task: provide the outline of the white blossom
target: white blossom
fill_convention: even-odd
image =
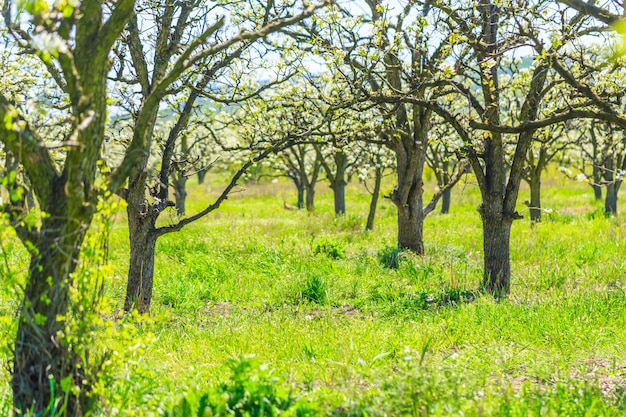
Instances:
[[[59,34],[55,32],[50,32],[44,31],[39,33],[32,38],[31,45],[36,49],[43,52],[50,53],[48,54],[57,52],[62,54],[68,52],[68,48],[67,43],[63,40]]]

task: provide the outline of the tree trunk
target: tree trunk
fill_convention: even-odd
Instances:
[[[331,181],[331,187],[334,193],[334,205],[335,215],[346,215],[345,192],[345,188],[347,184],[346,178],[346,169],[348,165],[348,158],[345,152],[341,151],[336,151],[333,156],[335,163],[335,172],[334,176],[330,175],[330,168],[327,168],[327,175]],[[318,152],[318,156],[321,156],[321,152]]]
[[[20,310],[18,330],[15,341],[13,367],[11,383],[16,416],[29,415],[47,415],[45,410],[50,405],[54,405],[57,411],[65,403],[68,416],[81,416],[87,409],[86,394],[91,391],[88,387],[92,381],[85,381],[84,366],[81,359],[74,357],[72,347],[65,344],[60,338],[60,333],[64,328],[64,321],[58,319],[67,315],[69,307],[69,292],[71,284],[71,275],[75,270],[86,228],[67,225],[50,225],[45,222],[41,229],[49,232],[40,236],[38,242],[33,242],[36,246],[39,254],[31,255],[30,272],[24,291],[24,302]],[[81,390],[76,394],[62,389],[62,381],[69,381],[72,386],[78,386]]]
[[[157,236],[154,232],[156,223],[159,213],[147,203],[144,196],[145,184],[147,173],[143,171],[129,181],[129,189],[127,197],[127,212],[130,246],[130,260],[124,309],[127,313],[135,309],[142,314],[149,312],[151,300],[153,283],[155,251]]]
[[[451,189],[446,189],[448,190],[445,190],[441,197],[442,201],[441,213],[444,214],[448,214],[449,212],[451,201]]]
[[[176,210],[178,215],[181,216],[185,214],[185,207],[186,199],[187,195],[186,188],[187,177],[179,173],[173,182],[174,193],[175,197]]]
[[[616,185],[614,172],[615,170],[615,165],[613,155],[605,155],[603,159],[604,159],[603,168],[604,166],[604,181],[606,185],[605,206],[605,215],[617,215],[617,196],[618,188]]]
[[[594,192],[594,196],[596,201],[602,200],[602,185],[601,185],[603,177],[602,174],[602,169],[594,162],[592,165],[592,170],[593,182],[592,187]],[[595,148],[594,151],[595,154]]]
[[[202,169],[197,172],[198,184],[204,184],[205,179],[207,172],[207,170],[206,169]]]
[[[149,218],[138,216],[133,216],[132,222],[129,213],[130,241],[130,261],[124,310],[127,312],[137,309],[140,314],[149,313],[151,301],[153,285],[155,253],[155,248],[157,237],[153,232],[153,225]]]
[[[594,197],[596,201],[602,200],[602,188],[600,184],[598,183],[593,183],[592,186],[594,193]]]
[[[618,188],[616,186],[614,182],[608,183],[606,188],[605,203],[605,214],[610,215],[617,215],[617,192]]]
[[[314,206],[315,188],[315,184],[313,183],[311,184],[307,184],[305,187],[305,193],[306,207],[307,211],[312,212],[314,211]]]
[[[529,208],[530,212],[530,220],[534,222],[540,222],[541,220],[542,214],[540,197],[541,195],[541,180],[539,176],[531,174],[530,183],[529,181],[530,189],[530,204]]]
[[[424,255],[423,228],[424,219],[421,204],[410,204],[407,206],[398,206],[398,246],[412,251],[419,255]]]
[[[297,189],[297,207],[300,209],[305,208],[305,203],[304,199],[305,191],[304,187],[300,186],[298,186]]]
[[[379,197],[382,180],[382,168],[377,167],[375,171],[375,183],[370,204],[368,217],[367,219],[366,230],[373,230],[375,218],[378,199]]]
[[[509,293],[510,285],[510,235],[512,220],[504,217],[502,213],[502,205],[496,203],[487,205],[485,203],[481,206],[480,211],[483,227],[484,264],[483,289],[492,294],[497,298],[504,297]]]
[[[450,175],[448,171],[449,169],[449,163],[446,159],[442,163],[442,167],[441,182],[438,186],[442,188],[448,185],[450,181]],[[449,213],[451,198],[451,190],[450,188],[443,192],[441,199],[442,201],[441,214],[445,214]]]
[[[344,181],[340,181],[340,182],[333,185],[334,199],[334,205],[335,215],[346,215],[345,192],[345,188],[346,184]]]

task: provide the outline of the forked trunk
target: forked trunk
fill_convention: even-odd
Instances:
[[[530,220],[534,222],[540,222],[542,214],[541,205],[541,182],[540,177],[533,175],[531,178],[529,183],[530,187],[530,204],[529,208],[530,214]]]
[[[484,268],[483,285],[483,289],[492,294],[497,298],[504,297],[509,293],[510,285],[510,234],[512,222],[510,218],[505,218],[502,214],[502,210],[492,206],[490,211],[488,206],[482,205],[481,216],[483,227]]]
[[[380,192],[381,185],[382,181],[382,169],[377,167],[375,173],[375,183],[370,204],[368,217],[367,219],[366,230],[373,230],[374,226],[377,204]]]

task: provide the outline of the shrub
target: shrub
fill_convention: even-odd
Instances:
[[[282,381],[273,375],[269,367],[256,361],[253,355],[245,355],[241,358],[229,360],[228,365],[232,373],[229,380],[210,392],[199,396],[193,393],[189,394],[171,409],[163,414],[164,417],[198,417],[221,416],[250,417],[299,416],[309,416],[320,415],[312,408],[312,404],[303,401],[299,401],[291,392],[286,390]]]

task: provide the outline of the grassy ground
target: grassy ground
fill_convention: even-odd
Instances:
[[[394,270],[382,262],[394,254],[396,228],[395,209],[387,200],[380,202],[375,232],[363,232],[369,197],[358,185],[350,185],[347,194],[348,216],[336,220],[332,214],[332,196],[324,184],[319,185],[315,213],[284,211],[283,199],[292,204],[293,191],[289,183],[247,185],[245,191],[232,196],[219,211],[178,233],[167,235],[158,241],[152,320],[135,326],[138,335],[146,336],[145,346],[133,353],[107,389],[107,415],[154,415],[191,390],[203,392],[229,378],[228,360],[253,353],[257,361],[268,365],[282,386],[317,405],[319,414],[350,415],[625,415],[626,411],[626,259],[623,255],[626,227],[623,217],[605,219],[588,186],[550,176],[544,190],[544,222],[533,226],[526,220],[515,222],[512,234],[512,295],[499,303],[476,292],[481,275],[481,227],[476,207],[479,201],[477,186],[461,183],[454,191],[450,215],[432,214],[425,223],[426,256],[403,255]],[[120,308],[123,302],[127,264],[128,234],[121,212],[111,235],[110,255],[114,268],[105,290]],[[192,185],[188,211],[192,212],[219,189],[220,177],[204,185]],[[4,327],[8,330],[13,299],[3,296]],[[23,253],[15,246],[13,253],[18,264]]]

